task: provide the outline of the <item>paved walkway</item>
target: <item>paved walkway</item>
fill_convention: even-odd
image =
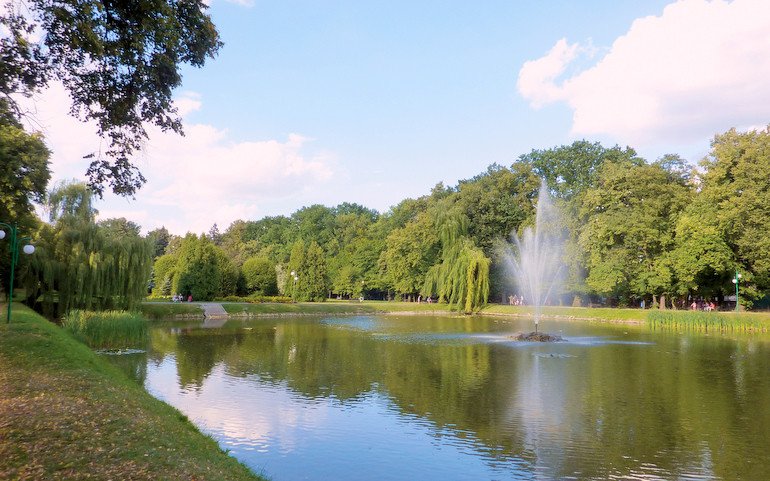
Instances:
[[[218,328],[223,326],[228,321],[228,315],[220,303],[212,303],[202,302],[198,304],[204,309],[204,320],[203,327],[208,328]]]
[[[207,319],[227,318],[228,314],[220,303],[206,302],[201,302],[200,305],[204,310],[204,314]]]

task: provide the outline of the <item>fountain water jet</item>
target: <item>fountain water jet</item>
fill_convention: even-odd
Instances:
[[[558,210],[550,198],[547,187],[543,181],[540,189],[537,205],[535,226],[525,228],[520,239],[514,232],[511,236],[516,249],[509,245],[503,257],[517,285],[519,292],[524,298],[524,303],[534,306],[535,335],[537,333],[543,305],[554,299],[552,296],[558,295],[562,283],[563,263],[564,226]],[[539,340],[543,340],[541,336],[534,336]]]

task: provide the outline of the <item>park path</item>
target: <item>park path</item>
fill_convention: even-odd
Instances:
[[[228,314],[220,303],[208,302],[201,302],[200,305],[204,310],[204,314],[206,318],[227,318]]]
[[[221,304],[212,302],[202,302],[198,304],[204,309],[204,323],[203,327],[221,327],[228,320],[228,315]]]

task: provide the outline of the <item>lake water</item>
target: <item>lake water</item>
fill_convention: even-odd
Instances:
[[[541,330],[562,335],[568,342],[550,345],[510,342],[508,335],[532,329],[529,321],[487,317],[367,316],[322,318],[301,317],[230,321],[217,329],[190,322],[155,324],[146,355],[110,356],[157,397],[173,405],[245,464],[277,481],[306,480],[594,480],[621,479],[770,480],[770,338],[763,336],[654,332],[639,326],[541,321]]]

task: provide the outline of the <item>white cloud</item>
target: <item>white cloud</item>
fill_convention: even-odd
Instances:
[[[519,72],[518,91],[536,108],[549,103],[566,102],[573,110],[572,134],[581,136],[608,135],[621,142],[633,145],[659,144],[672,141],[689,142],[706,138],[735,126],[764,124],[770,121],[770,90],[766,87],[770,74],[770,2],[763,0],[708,1],[702,0],[681,0],[666,7],[661,16],[650,16],[635,20],[626,34],[616,39],[608,52],[594,66],[560,81],[559,77],[576,58],[582,47],[562,39],[542,58],[525,63]]]
[[[555,84],[555,79],[563,74],[568,64],[574,60],[578,53],[579,44],[568,45],[566,39],[560,39],[545,56],[525,63],[520,71],[518,82],[519,93],[531,101],[532,107],[539,108],[545,104],[563,99],[563,88]]]
[[[105,199],[97,204],[101,218],[125,217],[142,225],[145,231],[164,225],[173,233],[204,232],[215,222],[223,229],[236,219],[255,219],[271,213],[263,207],[283,200],[294,207],[303,203],[297,196],[321,192],[336,172],[334,155],[311,148],[312,140],[297,134],[289,134],[286,140],[233,141],[226,130],[203,124],[185,124],[185,136],[162,132],[153,126],[148,129],[149,139],[135,162],[148,181],[133,200],[105,194]],[[63,86],[54,85],[38,97],[35,102],[36,120],[31,126],[43,132],[52,151],[51,168],[54,182],[73,178],[82,179],[89,161],[81,157],[98,149],[104,143],[95,135],[93,125],[81,123],[67,115],[69,100]],[[196,93],[186,92],[175,101],[181,115],[202,109],[202,99]]]

